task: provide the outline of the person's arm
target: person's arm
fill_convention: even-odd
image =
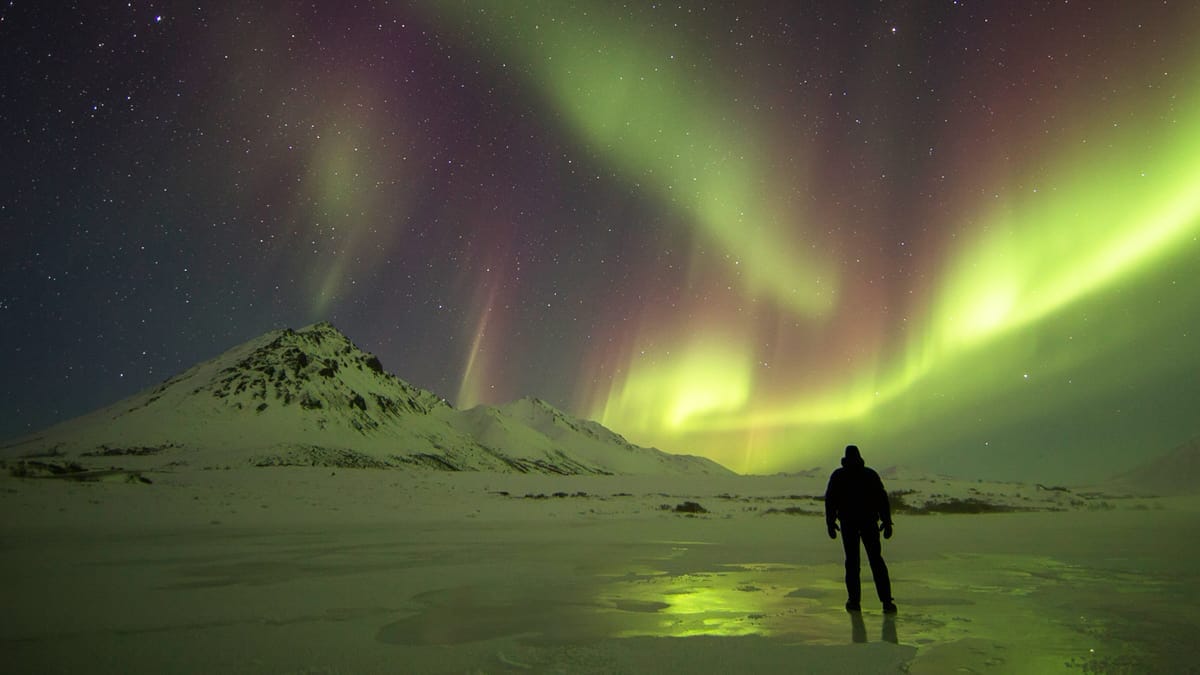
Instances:
[[[890,501],[887,492],[880,478],[878,491],[880,503],[879,513],[882,523],[889,526],[892,525],[892,518],[890,508]]]
[[[836,506],[837,496],[837,491],[836,486],[837,480],[837,471],[831,477],[828,484],[824,499],[827,530],[830,538],[836,538],[837,524],[836,526],[837,510]]]
[[[885,539],[890,539],[893,533],[893,525],[890,508],[890,501],[886,490],[883,485],[882,480],[876,475],[878,484],[879,506],[879,515],[882,521],[880,529]]]

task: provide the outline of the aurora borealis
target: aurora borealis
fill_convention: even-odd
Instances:
[[[246,3],[97,6],[14,2],[0,10],[3,40],[0,336],[6,381],[0,436],[18,435],[114,401],[267,330],[328,319],[402,378],[465,406],[533,395],[610,427],[637,443],[709,456],[739,471],[770,472],[833,464],[845,443],[857,442],[872,465],[907,464],[983,477],[1102,478],[1200,434],[1200,280],[1200,59],[1193,45],[1200,23],[1195,3],[954,2],[912,3],[614,3],[572,0],[444,2]]]

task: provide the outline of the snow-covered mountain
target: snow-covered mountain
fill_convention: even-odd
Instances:
[[[480,406],[462,412],[435,395],[386,373],[378,358],[361,350],[328,322],[300,329],[274,331],[236,347],[154,387],[115,404],[5,445],[0,452],[6,458],[56,454],[70,457],[147,456],[204,465],[237,464],[384,467],[414,466],[438,469],[585,474],[728,474],[732,472],[706,458],[676,455],[634,445],[596,422],[576,419],[538,399],[526,398],[499,408]]]
[[[1200,438],[1185,443],[1162,455],[1153,458],[1129,471],[1114,477],[1113,483],[1147,493],[1175,495],[1200,493]]]

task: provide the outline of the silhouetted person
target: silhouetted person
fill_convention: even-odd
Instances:
[[[884,538],[891,538],[893,530],[888,497],[878,473],[866,466],[856,445],[848,445],[841,463],[842,467],[833,472],[826,491],[825,504],[827,527],[830,538],[836,538],[840,522],[846,559],[845,566],[845,580],[848,596],[846,610],[856,612],[861,610],[860,556],[859,540],[866,551],[877,593],[885,613],[895,613],[897,609],[893,601],[887,567],[882,557],[879,534],[882,529]]]

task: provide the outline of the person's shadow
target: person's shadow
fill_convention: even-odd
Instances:
[[[867,643],[868,641],[866,626],[861,612],[848,612],[851,619],[852,637],[853,643]],[[893,614],[884,614],[882,619],[881,640],[899,645],[896,626],[896,616]]]

